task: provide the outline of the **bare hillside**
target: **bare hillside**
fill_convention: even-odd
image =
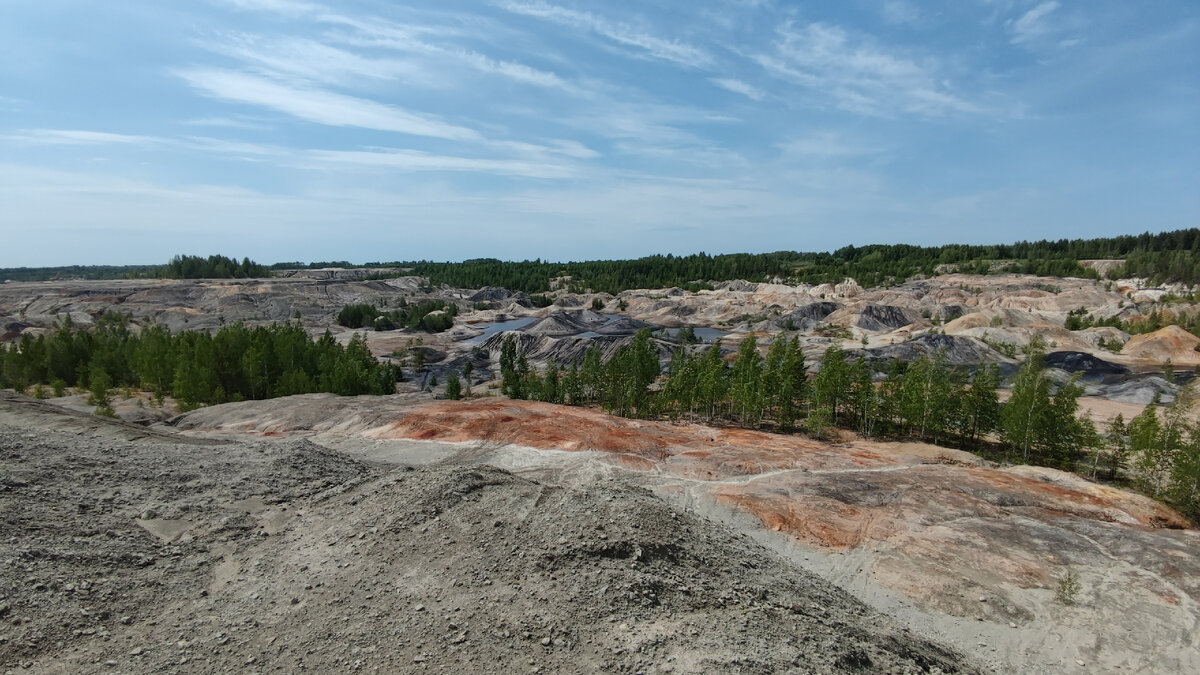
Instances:
[[[454,465],[420,468],[370,465],[303,440],[209,442],[149,435],[137,437],[122,423],[83,424],[81,417],[7,395],[0,401],[0,512],[6,536],[0,546],[0,667],[21,672],[265,672],[328,671],[581,672],[978,672],[978,668],[951,650],[917,637],[831,584],[792,566],[766,548],[697,516],[682,513],[641,487],[616,477],[583,487],[547,485],[493,467]]]

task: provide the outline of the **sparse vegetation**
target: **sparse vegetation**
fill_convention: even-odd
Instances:
[[[1141,334],[1153,332],[1170,325],[1177,325],[1200,337],[1200,313],[1153,309],[1146,316],[1123,320],[1115,316],[1098,318],[1089,313],[1086,308],[1081,307],[1069,312],[1065,327],[1073,331],[1094,327],[1112,327],[1130,334]]]
[[[1074,606],[1077,602],[1079,594],[1081,590],[1081,585],[1078,576],[1071,567],[1067,567],[1062,576],[1058,578],[1055,588],[1055,599],[1061,604],[1068,606]]]

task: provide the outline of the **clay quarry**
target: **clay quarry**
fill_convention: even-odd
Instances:
[[[833,345],[865,358],[879,378],[891,364],[941,352],[949,364],[971,370],[993,363],[1006,378],[1021,366],[1021,349],[1040,337],[1054,381],[1079,377],[1082,407],[1097,424],[1177,400],[1200,365],[1200,339],[1176,325],[1134,336],[1110,326],[1068,330],[1070,313],[1083,307],[1096,319],[1144,317],[1170,291],[1137,281],[947,274],[888,287],[721,282],[711,290],[639,289],[614,295],[553,291],[549,307],[503,288],[457,289],[412,276],[368,281],[364,270],[308,270],[268,279],[14,282],[0,285],[0,326],[6,342],[52,332],[65,317],[85,329],[111,310],[127,314],[135,330],[155,323],[176,332],[289,322],[347,344],[356,332],[335,323],[345,305],[452,302],[459,312],[446,332],[360,331],[373,355],[408,368],[394,395],[349,397],[313,394],[205,406],[186,412],[137,390],[112,393],[113,418],[95,415],[84,391],[36,399],[27,391],[0,391],[0,670],[17,673],[300,672],[890,672],[1184,673],[1200,671],[1200,532],[1181,514],[1145,495],[1056,469],[997,462],[963,450],[839,431],[830,438],[610,416],[598,409],[508,399],[499,392],[499,351],[508,337],[535,367],[574,362],[594,345],[608,358],[647,327],[664,366],[681,328],[731,353],[749,335],[764,350],[778,334],[796,335],[810,367]],[[447,375],[470,363],[470,398],[443,400]],[[1060,592],[1067,577],[1076,585],[1069,603]],[[420,349],[424,370],[411,368],[413,349]]]

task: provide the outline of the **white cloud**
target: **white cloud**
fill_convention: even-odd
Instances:
[[[797,26],[789,22],[779,27],[774,54],[755,53],[749,57],[775,76],[809,90],[807,94],[830,98],[836,107],[863,115],[890,116],[900,112],[937,116],[951,113],[978,112],[978,107],[951,91],[946,83],[937,77],[937,62],[929,57],[919,61],[876,45],[864,37],[856,37],[839,27],[821,23],[811,23]]]
[[[438,155],[407,150],[334,151],[316,150],[307,153],[307,158],[316,161],[314,168],[328,168],[328,164],[339,164],[417,172],[441,171],[448,172],[473,172],[547,179],[572,178],[576,173],[573,167],[560,163],[546,163],[507,159],[473,158]]]
[[[535,143],[516,141],[493,141],[486,144],[490,147],[510,151],[521,156],[543,158],[549,156],[563,156],[578,159],[593,159],[602,156],[597,152],[577,141],[557,139],[553,139]]]
[[[129,146],[145,148],[169,149],[204,152],[209,154],[282,158],[291,153],[289,149],[276,146],[242,142],[201,136],[187,136],[176,138],[160,136],[131,135],[89,130],[40,129],[27,129],[11,135],[0,137],[6,140],[37,145]]]
[[[84,130],[38,129],[24,129],[15,134],[6,136],[6,139],[35,144],[60,145],[139,145],[144,146],[162,143],[164,139],[141,135],[132,135]]]
[[[334,14],[314,15],[315,21],[339,26],[343,30],[331,32],[325,40],[347,46],[388,50],[421,57],[417,59],[368,58],[313,39],[291,38],[273,40],[251,35],[242,35],[202,43],[208,50],[239,59],[249,65],[325,83],[345,84],[347,77],[387,80],[398,79],[410,84],[435,87],[448,87],[456,84],[447,72],[447,66],[457,64],[485,74],[501,76],[518,83],[579,93],[584,92],[556,74],[513,61],[497,60],[475,51],[459,47],[445,47],[427,42],[424,37],[448,38],[457,35],[457,29],[438,26],[398,24],[382,20],[365,20]]]
[[[251,130],[262,130],[270,127],[260,121],[248,119],[225,117],[207,117],[205,118],[196,118],[184,121],[183,124],[191,126],[201,126]]]
[[[479,133],[468,128],[451,124],[432,116],[413,113],[395,106],[309,87],[292,87],[265,78],[233,71],[210,69],[193,69],[176,72],[191,86],[207,96],[223,100],[269,108],[307,121],[330,126],[355,127],[461,141],[481,141]]]
[[[717,86],[732,92],[740,94],[755,101],[761,101],[765,98],[765,94],[760,90],[753,86],[743,81],[730,78],[713,78],[709,80]]]
[[[1017,44],[1026,43],[1038,39],[1049,32],[1046,17],[1060,6],[1057,1],[1051,0],[1035,6],[1012,23],[1011,28],[1013,34],[1012,43]]]
[[[322,11],[326,8],[321,5],[299,0],[218,0],[219,4],[246,11],[257,11],[297,15]]]
[[[253,66],[265,68],[270,72],[300,77],[315,82],[344,85],[351,79],[422,81],[430,79],[423,64],[395,59],[382,59],[368,58],[309,39],[299,38],[267,39],[249,35],[237,35],[221,40],[202,43],[210,51],[235,58]]]
[[[578,11],[541,2],[505,2],[499,6],[512,13],[542,19],[580,30],[590,31],[623,45],[638,48],[652,57],[690,67],[700,67],[710,64],[712,57],[703,49],[681,42],[656,36],[621,23],[612,22],[591,13]]]

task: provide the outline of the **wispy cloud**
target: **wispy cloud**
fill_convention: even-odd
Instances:
[[[290,14],[304,14],[322,11],[326,9],[321,5],[300,0],[217,0],[217,4],[223,5],[246,11],[257,11]]]
[[[45,129],[25,129],[5,137],[10,140],[35,144],[54,145],[129,145],[148,146],[162,143],[163,139],[155,137],[83,130]]]
[[[63,145],[120,146],[144,148],[187,150],[226,155],[244,155],[284,157],[291,151],[282,147],[192,135],[178,137],[162,136],[132,135],[92,130],[60,129],[24,129],[16,133],[1,137],[0,139],[32,145]]]
[[[598,153],[575,141],[551,140],[540,143],[508,141],[486,141],[476,144],[486,151],[506,156],[494,157],[470,157],[442,155],[397,148],[371,148],[356,150],[301,149],[192,135],[178,137],[129,135],[89,130],[27,129],[0,138],[4,140],[34,145],[70,145],[125,146],[192,151],[241,159],[272,162],[278,166],[323,169],[353,165],[411,171],[469,172],[544,178],[569,178],[579,174],[575,161],[598,158]]]
[[[1050,28],[1048,24],[1047,17],[1059,7],[1059,3],[1053,0],[1042,3],[1029,10],[1011,24],[1012,37],[1011,42],[1015,44],[1028,43],[1044,36],[1049,32]]]
[[[830,98],[836,107],[859,114],[889,116],[901,112],[925,115],[944,115],[950,113],[977,112],[979,107],[954,93],[936,73],[936,62],[927,58],[921,61],[886,49],[861,36],[856,37],[840,27],[817,22],[797,26],[789,21],[778,28],[774,53],[751,54],[751,58],[771,74],[809,90],[810,94]]]
[[[279,39],[270,39],[243,34],[202,42],[203,46],[213,52],[234,58],[246,64],[272,73],[298,77],[314,82],[344,85],[351,79],[417,81],[427,81],[430,77],[421,63],[394,59],[370,58],[336,48],[312,39],[290,37]]]
[[[497,175],[510,175],[546,179],[573,178],[577,174],[574,168],[566,164],[504,159],[474,158],[439,155],[408,150],[317,151],[307,153],[307,159],[314,161],[319,168],[328,168],[328,164],[356,165],[366,167],[415,172],[476,172]]]
[[[589,31],[625,46],[638,48],[639,52],[655,58],[690,67],[702,67],[712,62],[712,57],[703,49],[686,43],[657,36],[622,23],[610,21],[594,14],[566,8],[542,2],[523,3],[519,2],[506,2],[499,4],[502,8],[512,13],[542,19],[579,30]]]
[[[757,88],[741,80],[729,78],[713,78],[709,80],[717,86],[734,93],[740,94],[755,101],[761,101],[765,98],[765,94]]]
[[[786,158],[801,158],[830,159],[854,157],[877,154],[883,150],[868,144],[847,139],[843,134],[837,132],[825,131],[783,141],[778,146]]]
[[[186,120],[182,123],[189,126],[215,127],[222,128],[252,130],[261,130],[269,128],[269,125],[257,120],[236,118],[232,117],[206,117]]]
[[[419,65],[429,76],[438,77],[436,72],[430,72],[430,57],[449,63],[458,64],[484,74],[500,76],[517,83],[578,93],[584,91],[553,72],[538,69],[518,62],[495,59],[473,50],[460,47],[445,47],[416,39],[404,28],[369,26],[360,26],[361,32],[350,35],[336,35],[332,39],[359,47],[382,48],[426,57]]]
[[[314,23],[335,27],[320,41],[309,38],[268,39],[248,33],[203,41],[201,45],[211,51],[236,58],[248,65],[319,82],[345,85],[347,77],[383,80],[398,80],[411,84],[439,88],[451,87],[457,83],[447,77],[447,67],[460,66],[488,75],[497,75],[521,84],[562,90],[578,94],[585,91],[556,74],[514,61],[493,58],[462,46],[435,44],[436,40],[462,37],[462,30],[446,25],[404,24],[375,17],[367,18],[355,17],[323,11],[313,11],[309,17]],[[356,48],[383,49],[410,56],[406,59],[369,57],[336,47],[329,43]]]
[[[215,69],[193,69],[177,71],[178,76],[204,95],[223,100],[269,108],[309,122],[338,127],[355,127],[461,141],[481,140],[480,134],[472,129],[451,124],[432,116],[410,112],[399,107],[310,87],[295,87],[245,73]]]

